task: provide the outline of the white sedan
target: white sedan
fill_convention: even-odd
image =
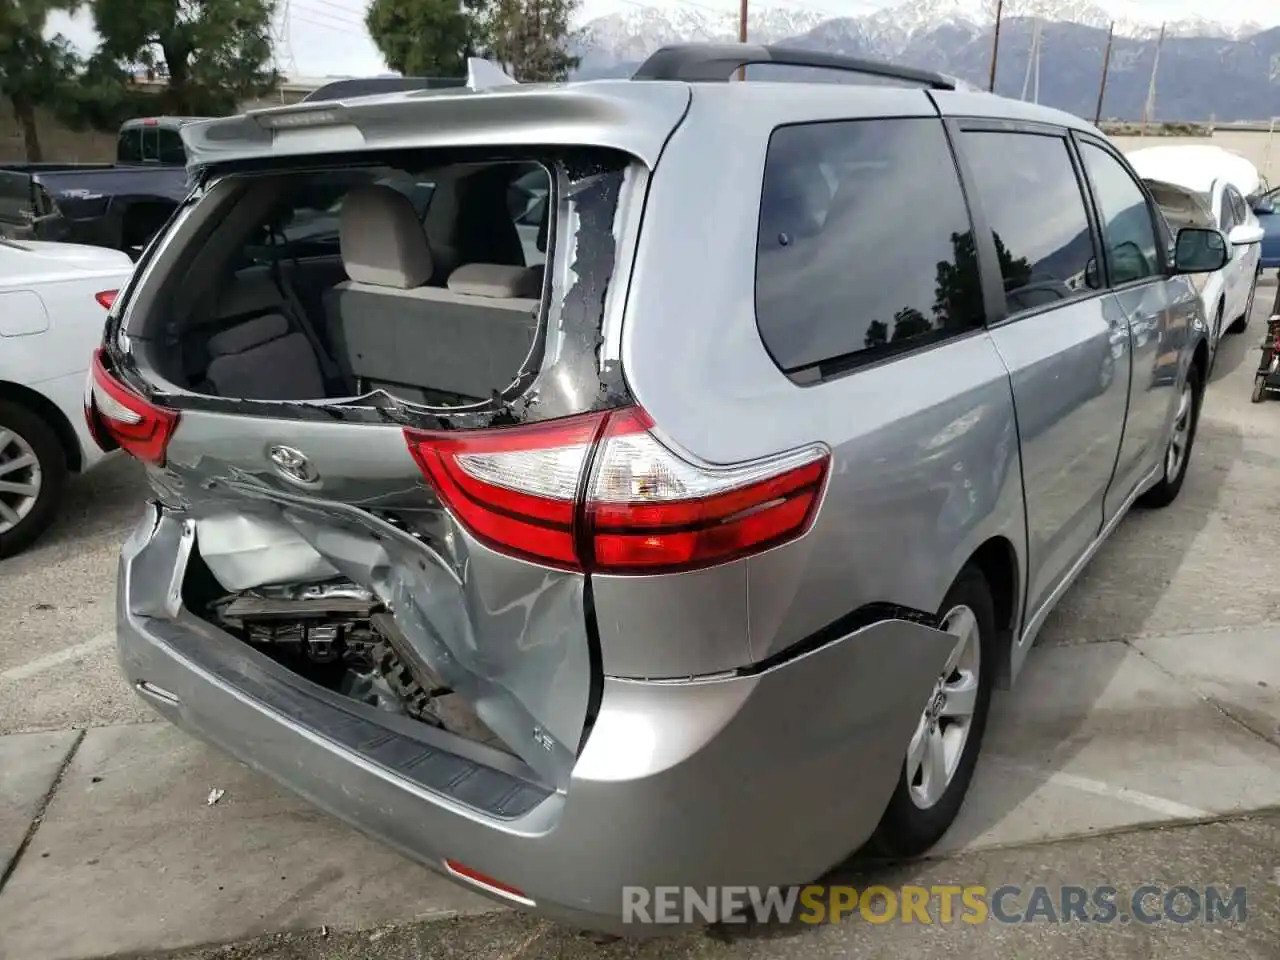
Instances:
[[[88,470],[104,457],[87,428],[83,412],[86,378],[93,354],[100,344],[107,313],[116,292],[124,285],[134,266],[125,252],[90,246],[0,239],[0,559],[27,548],[55,518],[69,474]]]
[[[1207,315],[1212,325],[1211,347],[1215,350],[1222,331],[1241,332],[1247,325],[1260,273],[1261,243],[1264,231],[1245,198],[1259,191],[1261,180],[1258,170],[1248,159],[1222,148],[1208,145],[1156,146],[1128,152],[1127,156],[1135,171],[1144,179],[1174,232],[1182,226],[1217,228],[1227,237],[1230,259],[1223,269],[1196,280]]]

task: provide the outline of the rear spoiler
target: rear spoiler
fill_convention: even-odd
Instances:
[[[518,83],[494,63],[478,58],[468,58],[468,75],[464,78],[387,76],[367,78],[348,78],[327,83],[306,95],[300,102],[328,101],[403,92],[455,88],[463,87],[472,90],[488,89]]]
[[[390,93],[460,87],[465,85],[465,80],[458,78],[379,77],[375,78],[355,78],[332,81],[312,91],[302,98],[301,103],[344,99]]]
[[[419,78],[370,78],[361,89],[380,86],[384,92],[331,101],[321,99],[248,111],[244,114],[184,125],[181,131],[193,185],[212,167],[230,163],[376,151],[423,150],[445,147],[524,145],[590,145],[629,154],[652,170],[670,135],[683,119],[693,95],[687,85],[659,84],[648,87],[625,80],[562,84],[519,84],[493,63],[472,59],[465,83],[446,87],[423,87]],[[388,92],[393,82],[410,88]]]

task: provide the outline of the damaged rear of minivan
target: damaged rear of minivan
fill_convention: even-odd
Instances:
[[[277,108],[184,129],[197,187],[149,248],[113,306],[86,394],[86,413],[103,447],[122,447],[145,465],[154,498],[121,553],[118,604],[119,657],[130,684],[166,718],[237,756],[348,822],[485,894],[590,928],[624,932],[623,884],[806,882],[842,854],[826,825],[802,814],[805,791],[820,785],[832,810],[859,787],[858,752],[884,753],[870,737],[853,750],[828,735],[814,741],[823,761],[781,743],[778,721],[828,679],[840,704],[859,664],[809,655],[781,669],[748,659],[746,560],[806,534],[824,496],[830,450],[815,442],[756,461],[714,466],[680,451],[637,403],[622,371],[623,322],[653,177],[692,100],[688,84],[615,82],[542,87],[421,91]],[[904,743],[916,713],[873,690],[858,709],[868,728],[898,713]],[[870,803],[836,833],[863,836],[880,815],[899,759]],[[898,649],[942,649],[937,631],[895,620]],[[696,648],[711,623],[733,653],[718,666]],[[795,777],[750,760],[761,746],[790,759]],[[688,649],[655,626],[675,617],[690,621]],[[775,826],[744,844],[759,816]],[[909,666],[922,677],[937,665],[923,656]],[[817,706],[812,721],[827,725],[831,709]]]

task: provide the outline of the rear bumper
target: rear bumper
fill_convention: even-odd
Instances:
[[[944,634],[910,622],[886,620],[755,676],[662,683],[606,680],[599,715],[566,790],[557,793],[537,783],[521,764],[450,735],[371,711],[310,684],[183,609],[163,587],[182,564],[181,524],[147,518],[124,548],[120,567],[118,609],[119,656],[128,680],[164,717],[262,771],[332,814],[447,875],[446,857],[523,892],[536,912],[581,927],[630,935],[660,932],[625,922],[623,887],[764,885],[812,882],[870,836],[894,788],[911,731],[951,645]]]

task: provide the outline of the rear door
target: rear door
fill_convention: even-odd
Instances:
[[[1162,242],[1159,215],[1137,179],[1115,151],[1099,139],[1077,135],[1078,146],[1096,210],[1105,253],[1105,276],[1131,332],[1133,378],[1130,385],[1124,438],[1117,461],[1116,476],[1106,500],[1106,518],[1114,517],[1152,468],[1160,464],[1166,448],[1167,427],[1173,414],[1182,348],[1191,334],[1197,301],[1195,288],[1187,278],[1169,279],[1166,272],[1168,243]]]
[[[1225,306],[1223,320],[1223,329],[1229,326],[1236,314],[1234,310],[1240,298],[1240,275],[1241,249],[1228,244],[1229,261],[1223,270]],[[1222,232],[1229,237],[1233,229],[1243,223],[1230,197],[1231,187],[1220,183],[1216,188],[1220,193],[1218,202],[1219,210],[1219,226]]]
[[[1259,257],[1259,243],[1229,247],[1231,262],[1228,267],[1233,271],[1234,292],[1228,320],[1233,321],[1244,313],[1248,306],[1249,293],[1252,288]],[[1226,190],[1226,200],[1232,208],[1234,219],[1241,225],[1250,225],[1255,222],[1250,210],[1239,190],[1232,185],[1227,185]]]
[[[1117,301],[1105,291],[1096,241],[1077,163],[1066,131],[1055,127],[960,120],[955,135],[984,222],[976,224],[985,248],[984,267],[999,273],[1006,300],[1007,317],[992,326],[991,334],[1010,374],[1021,447],[1028,533],[1027,609],[1032,623],[1102,528],[1105,498],[1122,438],[1130,380],[1129,330]]]

